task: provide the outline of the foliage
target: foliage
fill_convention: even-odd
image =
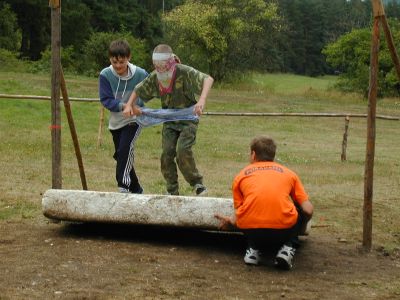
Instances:
[[[170,44],[176,53],[185,64],[189,64],[206,72],[210,72],[210,64],[216,60],[223,60],[222,52],[227,48],[226,42],[216,27],[211,22],[218,17],[216,8],[199,2],[189,2],[184,5],[179,7],[172,11],[165,17],[166,37],[166,42]]]
[[[130,0],[99,0],[95,1],[91,0],[83,0],[82,3],[86,5],[91,11],[90,26],[95,32],[111,32],[118,31],[123,28],[137,38],[145,40],[149,45],[153,46],[161,38],[162,34],[160,20],[158,13],[161,7],[155,6],[154,1]]]
[[[273,3],[266,3],[261,0],[244,1],[222,0],[204,0],[202,1],[189,1],[168,13],[164,18],[166,30],[166,41],[170,44],[185,63],[190,64],[209,73],[218,80],[227,77],[229,73],[253,69],[256,65],[254,58],[254,51],[260,48],[258,41],[265,38],[267,24],[279,20],[277,13],[277,6]]]
[[[7,0],[3,1],[10,4],[13,11],[17,16],[18,26],[21,32],[21,38],[19,42],[20,46],[19,50],[21,57],[30,59],[31,60],[37,60],[40,58],[41,52],[45,50],[50,44],[50,29],[51,24],[50,19],[50,8],[41,0],[31,0],[27,1],[19,0]]]
[[[77,70],[78,65],[74,58],[74,50],[72,46],[64,48],[61,49],[61,64],[64,72],[72,73],[76,73],[76,68]],[[43,72],[51,72],[51,49],[47,48],[44,52],[41,53],[41,59],[32,63],[30,71],[34,73]]]
[[[348,1],[346,0],[281,0],[279,2],[281,15],[285,18],[286,29],[280,39],[279,50],[282,54],[282,58],[284,62],[285,71],[312,76],[316,76],[324,74],[329,74],[331,71],[325,61],[325,58],[321,52],[326,44],[336,40],[339,36],[350,31],[355,28],[365,27],[369,24],[371,10],[369,1],[364,2],[359,0]]]
[[[337,87],[344,91],[355,91],[363,94],[367,97],[369,85],[369,66],[370,62],[371,30],[369,28],[355,30],[341,37],[335,42],[328,45],[323,51],[327,58],[327,62],[340,73],[340,75]],[[380,39],[378,86],[379,96],[398,96],[400,89],[399,80],[396,75],[395,68],[391,58],[384,34],[382,33]],[[392,20],[389,23],[395,44],[399,40],[400,36],[400,22]],[[398,42],[396,49],[400,44]]]
[[[18,30],[16,14],[12,11],[10,5],[6,3],[2,4],[4,5],[0,5],[0,48],[1,48],[16,52],[19,50],[21,34],[19,30]]]
[[[368,92],[368,87],[370,50],[371,30],[369,29],[357,29],[341,37],[334,43],[328,45],[323,51],[327,58],[327,62],[341,74],[337,86],[344,91],[349,91],[353,90],[365,94]]]
[[[97,76],[102,69],[110,64],[108,57],[108,48],[111,41],[121,38],[127,40],[131,47],[132,57],[131,61],[135,64],[144,67],[148,67],[150,63],[148,58],[147,49],[143,41],[136,39],[126,32],[112,33],[92,33],[90,37],[82,47],[83,54],[78,56],[72,45],[61,49],[61,63],[65,73],[76,74],[85,74],[91,76]],[[35,73],[42,72],[50,72],[51,68],[51,49],[47,49],[41,53],[41,59],[32,63],[30,71]]]
[[[70,0],[62,2],[62,9],[61,20],[62,24],[61,29],[61,36],[62,47],[66,48],[72,45],[74,51],[80,53],[84,44],[94,30],[90,23],[93,13],[91,9],[83,2],[79,0]]]
[[[82,55],[82,47],[89,38],[92,32],[112,32],[117,31],[124,27],[128,31],[134,36],[144,40],[152,46],[160,40],[162,35],[158,10],[151,12],[149,9],[151,3],[155,1],[148,1],[149,4],[144,5],[142,0],[85,0],[81,1],[77,0],[62,1],[62,24],[61,28],[62,32],[62,47],[66,48],[72,45],[76,56]],[[51,38],[51,10],[46,2],[39,0],[31,0],[27,1],[19,0],[5,0],[3,1],[10,4],[13,12],[17,15],[18,26],[22,34],[18,41],[20,45],[21,56],[26,57],[32,60],[39,60],[43,52],[50,46]],[[172,5],[176,5],[181,2],[176,0],[172,4],[168,4],[167,9]]]
[[[93,43],[93,35],[104,33],[126,32],[140,42],[146,49],[151,49],[158,43],[170,43],[183,62],[213,75],[216,79],[235,80],[245,71],[274,72],[287,72],[311,76],[331,74],[335,71],[327,61],[322,51],[327,44],[335,42],[339,37],[356,29],[366,28],[371,24],[372,10],[372,1],[354,0],[254,0],[245,1],[223,0],[171,0],[167,1],[153,0],[70,0],[62,2],[61,45],[65,54],[71,61],[70,71],[97,74],[96,68],[105,64],[103,59],[99,59],[102,63],[89,61],[96,56],[93,49],[88,49],[87,44]],[[40,60],[50,47],[51,37],[51,9],[42,0],[3,0],[0,5],[0,46],[19,53],[20,57],[35,61]],[[400,19],[400,1],[389,0],[384,2],[387,16]],[[150,68],[150,54],[143,59],[141,57],[133,62]],[[389,71],[385,83],[393,87],[391,71]],[[38,69],[47,69],[41,60],[36,67]],[[98,44],[105,49],[107,42]],[[8,46],[2,46],[5,37]],[[348,89],[358,84],[347,85]],[[5,13],[5,7],[10,7]],[[80,63],[84,57],[85,63]]]
[[[18,53],[16,52],[12,52],[8,50],[0,48],[0,69],[3,71],[24,72],[25,72],[29,69],[30,63],[27,61],[23,61],[25,60],[18,59]]]
[[[110,44],[113,40],[120,39],[125,39],[130,45],[132,57],[131,61],[135,64],[145,68],[149,68],[151,62],[149,61],[150,57],[148,49],[144,41],[136,38],[126,31],[120,32],[105,32],[93,33],[83,46],[83,53],[81,60],[85,62],[79,64],[78,70],[80,73],[97,76],[103,68],[109,65],[108,50]]]

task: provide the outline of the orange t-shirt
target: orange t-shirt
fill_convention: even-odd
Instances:
[[[242,229],[257,228],[270,228],[279,229],[290,228],[296,223],[298,214],[293,200],[300,204],[309,199],[298,176],[291,170],[277,163],[269,161],[259,161],[251,164],[243,169],[234,179],[232,187],[237,226]]]

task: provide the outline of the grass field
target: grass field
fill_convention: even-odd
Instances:
[[[300,176],[315,206],[314,226],[327,227],[329,233],[342,239],[361,241],[362,235],[364,168],[366,141],[366,119],[353,117],[350,121],[347,154],[347,161],[341,162],[341,147],[344,128],[344,118],[309,117],[249,117],[203,116],[200,123],[197,143],[195,150],[199,169],[203,173],[210,196],[231,197],[230,186],[234,175],[248,163],[250,139],[256,135],[265,134],[273,137],[278,145],[277,160],[296,171]],[[1,155],[0,176],[0,221],[33,218],[41,213],[41,194],[51,187],[51,136],[49,128],[51,116],[50,101],[0,99],[0,151]],[[335,77],[311,78],[283,74],[270,75],[252,74],[243,83],[232,85],[218,85],[214,87],[208,100],[206,112],[308,112],[367,113],[367,101],[356,95],[342,94],[331,90]],[[373,244],[391,251],[400,244],[400,198],[399,194],[400,178],[400,150],[400,121],[377,120],[374,180],[374,193]],[[115,191],[112,136],[105,129],[102,135],[102,145],[97,147],[100,105],[96,103],[84,103],[72,102],[72,109],[79,139],[89,190]],[[144,129],[137,143],[135,164],[146,193],[165,193],[164,182],[159,169],[160,145],[161,141],[160,126]],[[50,95],[50,76],[20,73],[0,72],[0,93],[39,95]],[[62,126],[62,180],[64,189],[81,189],[79,173],[67,122],[63,111]],[[97,97],[97,79],[66,76],[67,87],[70,97]],[[400,116],[400,99],[380,99],[378,105],[377,114]],[[193,194],[189,186],[181,180],[181,194]],[[149,105],[157,108],[158,100],[153,100]]]

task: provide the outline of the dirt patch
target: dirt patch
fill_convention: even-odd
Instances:
[[[368,254],[358,251],[359,242],[340,241],[321,228],[312,229],[312,234],[305,239],[295,258],[295,265],[292,271],[279,271],[272,267],[273,254],[266,254],[266,265],[255,267],[246,266],[243,262],[245,243],[241,235],[225,234],[193,230],[104,224],[83,224],[49,223],[45,217],[21,222],[4,221],[0,223],[0,299],[281,299],[391,299],[400,298],[400,260],[399,253],[390,254],[376,250]]]

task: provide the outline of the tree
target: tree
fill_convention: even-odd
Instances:
[[[335,42],[327,45],[323,51],[326,56],[328,63],[334,68],[340,72],[339,80],[337,87],[345,91],[357,92],[361,93],[365,96],[367,96],[369,85],[369,70],[370,58],[371,28],[356,29],[342,36]],[[379,54],[380,52],[379,67],[379,75],[378,79],[380,96],[398,96],[400,87],[398,80],[385,39],[382,32]],[[400,41],[400,22],[396,20],[389,20],[389,22],[394,41]],[[396,48],[400,46],[399,42],[397,42]]]
[[[388,2],[386,6],[385,7],[385,12],[387,17],[390,18],[400,18],[400,5],[399,1],[392,0],[390,1],[386,1]]]
[[[337,86],[341,90],[349,92],[358,92],[365,95],[368,90],[369,66],[370,50],[371,30],[368,28],[364,29],[355,29],[349,33],[342,36],[335,42],[327,45],[323,51],[326,56],[327,62],[329,64],[340,74]]]
[[[62,2],[62,37],[61,39],[63,47],[73,46],[76,56],[82,55],[82,47],[85,42],[93,32],[111,32],[124,30],[131,32],[134,36],[147,42],[152,47],[162,39],[162,29],[160,16],[162,12],[162,3],[158,0],[78,0],[69,0]],[[5,0],[0,2],[9,3],[13,12],[17,17],[17,23],[21,36],[15,41],[20,45],[20,49],[21,56],[32,60],[36,60],[40,59],[42,53],[49,47],[51,39],[51,33],[50,10],[48,5],[48,1],[36,0]],[[183,0],[166,1],[165,9],[167,10],[182,2]]]
[[[88,6],[92,12],[90,22],[92,28],[94,32],[108,32],[124,30],[131,32],[134,36],[147,41],[152,46],[161,38],[162,34],[160,17],[158,13],[158,8],[153,1],[148,2],[143,0],[84,0],[81,2]],[[149,9],[155,10],[152,13]]]
[[[50,10],[48,5],[44,5],[43,1],[39,0],[7,0],[6,2],[10,3],[12,9],[17,16],[18,25],[21,31],[21,42],[20,53],[22,57],[26,57],[32,60],[36,60],[40,58],[42,52],[50,42]]]
[[[167,14],[164,19],[166,30],[166,39],[183,61],[211,74],[217,80],[228,77],[228,75],[240,71],[245,71],[254,68],[254,51],[259,46],[258,41],[267,38],[265,29],[267,24],[279,20],[277,13],[277,6],[273,3],[267,3],[261,0],[240,1],[226,0],[209,0],[195,1],[189,0],[183,5],[179,6]]]
[[[17,52],[18,50],[20,38],[20,32],[17,25],[17,19],[15,13],[13,13],[9,4],[5,3],[0,6],[0,48],[8,50],[13,52]]]
[[[92,11],[86,4],[79,0],[71,0],[62,2],[62,12],[61,17],[62,27],[61,25],[62,37],[61,42],[63,47],[72,46],[76,52],[80,52],[85,42],[90,36],[93,30],[93,29],[90,23],[92,16]]]
[[[325,62],[325,58],[321,51],[326,44],[334,41],[339,37],[355,28],[359,28],[367,26],[370,22],[371,12],[370,1],[351,0],[279,0],[279,10],[287,25],[279,49],[283,56],[285,71],[314,76],[330,72],[329,68]]]

